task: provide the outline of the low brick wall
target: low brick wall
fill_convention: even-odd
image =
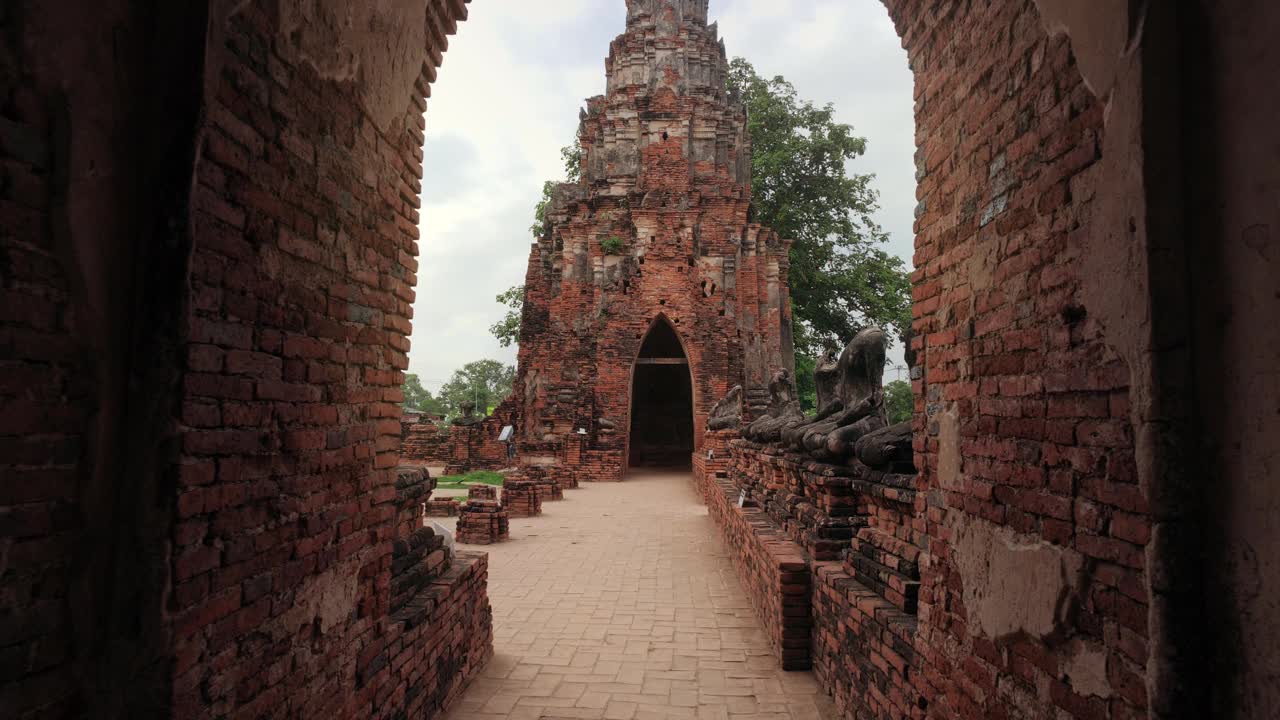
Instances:
[[[742,582],[786,669],[812,667],[823,690],[832,696],[842,718],[862,720],[892,720],[926,717],[921,702],[917,634],[923,536],[915,518],[918,502],[914,476],[877,471],[855,461],[842,465],[828,465],[782,449],[743,441],[734,430],[704,434],[704,449],[693,457],[694,480],[721,532]],[[738,508],[739,497],[745,497],[747,508]]]
[[[426,515],[429,517],[452,517],[457,515],[459,510],[459,502],[457,498],[440,498],[426,501]]]
[[[851,577],[842,563],[825,562],[814,565],[813,611],[814,615],[813,668],[820,684],[832,697],[842,717],[881,720],[925,717],[925,711],[919,708],[919,693],[913,685],[917,665],[913,646],[918,620]]]
[[[770,645],[784,670],[805,670],[811,668],[811,587],[809,563],[801,546],[783,537],[765,514],[757,508],[738,508],[739,490],[728,480],[703,471],[693,473],[697,489],[706,501],[711,516],[721,530],[736,570],[769,639]]]
[[[487,554],[456,552],[446,571],[391,615],[390,624],[380,642],[372,643],[359,659],[357,677],[360,684],[386,666],[390,668],[391,680],[388,684],[396,707],[404,707],[408,717],[440,717],[451,707],[492,656],[493,650],[492,610],[487,594]]]

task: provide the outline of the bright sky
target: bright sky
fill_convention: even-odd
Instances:
[[[604,61],[610,41],[625,29],[624,0],[478,0],[451,43],[428,105],[420,267],[410,367],[433,392],[464,363],[488,357],[515,364],[515,348],[501,348],[487,329],[506,312],[493,298],[506,288],[523,283],[531,237],[528,229],[544,180],[563,177],[559,148],[572,141],[585,98],[604,92]],[[914,182],[913,84],[907,58],[881,0],[711,0],[711,10],[730,57],[744,56],[766,77],[781,74],[794,84],[801,96],[818,104],[835,103],[837,118],[868,139],[868,153],[850,166],[852,172],[876,174],[881,207],[876,220],[891,234],[889,249],[911,265]],[[891,364],[902,364],[900,347],[891,351]],[[898,375],[890,368],[886,381]]]

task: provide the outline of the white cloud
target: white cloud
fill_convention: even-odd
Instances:
[[[611,40],[625,28],[623,0],[487,0],[472,4],[470,16],[453,38],[431,98],[427,118],[421,252],[411,369],[428,381],[442,380],[467,361],[490,357],[514,363],[515,349],[501,349],[487,331],[505,312],[493,298],[507,287],[522,283],[531,240],[528,230],[543,181],[563,174],[558,150],[572,139],[585,98],[604,92],[604,61]],[[912,81],[899,40],[880,0],[813,0],[785,3],[774,0],[712,0],[712,19],[718,21],[729,53],[749,58],[763,74],[784,74],[806,99],[834,103],[839,117],[869,139],[869,152],[850,167],[854,172],[875,172],[881,196],[880,222],[892,235],[890,250],[911,262],[914,195]]]

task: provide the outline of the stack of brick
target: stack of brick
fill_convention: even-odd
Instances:
[[[537,486],[537,492],[540,502],[558,501],[563,500],[563,487],[561,478],[566,478],[570,475],[563,468],[556,466],[531,466],[523,468],[519,471],[519,479],[534,482]]]
[[[502,493],[504,506],[510,517],[532,517],[540,515],[542,511],[542,487],[540,483],[513,475],[505,479]]]
[[[471,500],[477,500],[498,501],[498,493],[496,487],[489,485],[474,485],[468,488],[468,498]]]
[[[357,660],[357,680],[364,687],[382,667],[390,671],[389,686],[400,696],[407,711],[398,717],[440,717],[453,704],[493,654],[492,610],[487,593],[487,554],[457,552],[448,569],[402,606],[390,614],[392,625],[389,633],[369,645]]]
[[[495,501],[485,500],[470,500],[460,507],[456,538],[461,543],[479,545],[486,545],[509,540],[509,517],[502,505]]]
[[[458,515],[459,505],[459,500],[455,497],[445,497],[437,499],[431,499],[426,502],[426,515],[430,517],[452,517]]]

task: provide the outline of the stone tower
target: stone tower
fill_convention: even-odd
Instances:
[[[530,252],[514,402],[518,403],[520,448],[524,465],[551,467],[581,480],[620,480],[628,465],[688,463],[710,408],[735,385],[744,387],[748,408],[763,405],[772,373],[794,366],[788,281],[788,242],[751,221],[751,152],[744,105],[726,92],[727,57],[715,25],[707,25],[708,0],[627,0],[627,30],[610,45],[606,95],[591,98],[581,115],[582,181],[555,188],[544,231]]]

